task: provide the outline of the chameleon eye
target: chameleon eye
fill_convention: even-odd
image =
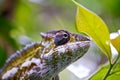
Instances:
[[[57,34],[54,39],[54,42],[56,46],[59,46],[64,44],[68,42],[70,38],[70,35],[68,33],[64,33],[62,34]]]
[[[63,38],[68,38],[68,34],[66,33],[64,33],[63,36]]]

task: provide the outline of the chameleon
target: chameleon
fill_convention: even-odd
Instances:
[[[45,32],[41,32],[40,34],[42,38],[43,39],[39,42],[34,42],[25,46],[23,49],[17,51],[8,58],[5,64],[1,70],[0,71],[0,80],[56,80],[58,74],[68,66],[72,63],[74,62],[83,56],[88,50],[90,46],[90,39],[87,37],[80,34],[76,34],[69,32],[66,30],[52,30],[54,31]],[[58,78],[59,80],[59,77]]]

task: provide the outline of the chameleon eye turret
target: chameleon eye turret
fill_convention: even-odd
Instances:
[[[69,41],[70,39],[70,34],[68,32],[62,31],[60,32],[58,32],[55,37],[54,40],[55,45],[58,46],[63,45]]]

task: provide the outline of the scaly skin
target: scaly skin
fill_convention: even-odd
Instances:
[[[54,79],[57,75],[61,71],[84,55],[88,50],[90,45],[90,40],[87,38],[79,34],[74,34],[64,30],[60,30],[56,31],[52,31],[44,33],[41,33],[42,41],[39,43],[35,43],[28,45],[24,48],[22,50],[18,51],[9,58],[8,59],[6,62],[5,66],[2,69],[0,73],[1,74],[0,77],[1,80],[50,80]]]

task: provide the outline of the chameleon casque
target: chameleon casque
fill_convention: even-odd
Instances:
[[[79,59],[81,57],[88,51],[90,44],[90,40],[86,37],[82,35],[78,34],[74,34],[69,32],[65,30],[56,30],[52,31],[43,33],[40,33],[41,37],[42,37],[42,41],[40,42],[36,42],[28,45],[19,51],[18,51],[12,55],[8,59],[5,64],[3,68],[1,69],[0,74],[0,80],[55,80],[55,77],[63,70],[72,63]]]

